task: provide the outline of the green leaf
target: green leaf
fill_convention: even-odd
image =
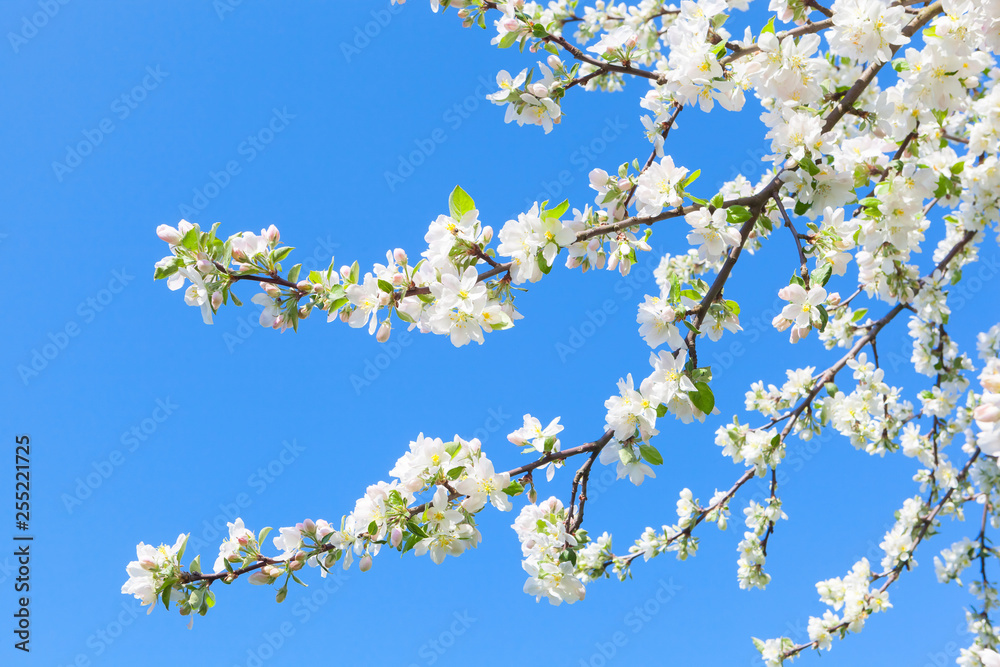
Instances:
[[[545,38],[548,34],[544,27],[540,24],[536,23],[532,29],[532,33],[534,37],[541,39]]]
[[[662,465],[663,461],[662,456],[654,446],[647,444],[641,444],[639,448],[643,459],[652,465]]]
[[[812,204],[810,203],[806,203],[801,201],[797,201],[794,210],[795,215],[800,216],[804,214],[811,208]]]
[[[348,282],[352,284],[357,284],[360,274],[360,269],[359,265],[357,261],[352,264],[351,268]]]
[[[522,484],[518,481],[514,480],[506,487],[502,491],[506,494],[512,496],[518,495],[523,492],[524,489]]]
[[[230,290],[229,294],[235,306],[241,307],[243,304],[241,300],[231,291]]]
[[[537,254],[537,259],[540,269],[543,274],[548,274],[551,270],[552,267],[546,263],[543,253],[540,249]]]
[[[200,555],[198,555],[190,563],[188,568],[190,572],[200,573],[201,571],[200,559]]]
[[[777,15],[771,17],[767,24],[761,29],[761,34],[769,34],[767,33],[773,34],[775,33],[774,24]]]
[[[264,527],[260,532],[258,539],[258,544],[263,544],[266,538],[272,529],[271,527]]]
[[[508,48],[514,44],[518,37],[518,32],[507,32],[501,39],[499,44],[499,48],[504,49]]]
[[[391,294],[394,290],[392,284],[382,279],[378,279],[377,283],[380,290],[387,293]]]
[[[747,207],[740,205],[735,205],[727,209],[727,222],[734,224],[741,224],[750,218],[752,215],[750,211]]]
[[[295,264],[289,271],[287,281],[294,283],[298,282],[298,278],[301,271],[301,264]]]
[[[965,162],[961,161],[956,163],[950,167],[951,174],[957,175],[963,172],[965,166]]]
[[[832,275],[833,266],[829,263],[825,263],[822,267],[812,272],[810,276],[812,282],[817,283],[822,286],[826,285]]]
[[[461,187],[456,185],[449,198],[449,208],[451,217],[457,221],[466,213],[476,208],[473,200]]]
[[[569,200],[565,200],[554,208],[546,212],[544,217],[549,218],[560,218],[568,210],[569,206]]]
[[[193,227],[183,236],[180,245],[190,250],[195,250],[198,248],[199,236],[199,232],[197,228]]]
[[[683,320],[683,324],[691,331],[696,335],[700,335],[701,333],[699,329],[694,325],[690,322],[686,320]]]
[[[285,247],[281,247],[273,251],[271,255],[273,262],[280,262],[284,260],[290,253],[294,248],[286,246]]]
[[[697,382],[695,385],[696,389],[687,393],[695,407],[707,415],[711,413],[714,408],[715,402],[714,395],[709,385],[703,382]]]
[[[662,403],[657,406],[656,412],[658,418],[662,418],[667,414],[668,410],[667,405]]]
[[[852,323],[856,323],[860,321],[867,314],[868,310],[867,308],[863,308],[856,310],[852,317]]]
[[[168,265],[164,267],[156,267],[154,273],[154,280],[166,278],[174,274],[183,264],[183,260],[178,257],[174,257]]]
[[[815,176],[820,173],[820,169],[810,157],[804,157],[798,160],[798,166],[806,171],[811,176]]]
[[[820,314],[820,325],[819,330],[822,331],[824,330],[827,324],[829,319],[829,315],[824,305],[820,304],[817,308]]]
[[[697,169],[689,175],[687,177],[681,184],[681,188],[684,189],[688,187],[696,181],[699,177],[701,173],[701,169]]]

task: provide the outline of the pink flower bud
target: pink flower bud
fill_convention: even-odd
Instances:
[[[237,538],[237,542],[242,546],[246,546],[249,542],[248,538],[244,535],[241,535],[241,536]]]
[[[1000,421],[1000,406],[986,403],[976,407],[973,413],[974,419],[978,422],[995,422]]]
[[[376,340],[381,343],[385,343],[389,339],[391,331],[391,327],[389,322],[383,322],[380,326],[376,334]]]
[[[774,317],[772,321],[772,325],[777,331],[781,332],[787,330],[792,323],[790,320],[786,319],[780,315]]]
[[[481,237],[482,243],[487,244],[491,242],[493,235],[493,227],[487,225],[482,228],[482,233]]]
[[[211,297],[211,302],[213,309],[217,310],[222,305],[223,301],[223,295],[219,292],[214,292]]]
[[[275,285],[271,283],[262,283],[263,288],[265,292],[272,298],[279,298],[281,293],[279,288]]]
[[[543,84],[535,82],[530,85],[530,92],[535,96],[539,98],[547,97],[549,92],[547,87]]]
[[[201,274],[206,275],[213,272],[215,268],[212,262],[206,259],[199,259],[196,263],[196,268]]]
[[[279,242],[280,236],[279,230],[274,226],[276,225],[271,224],[266,231],[265,234],[270,244],[276,244]]]
[[[390,540],[390,545],[394,548],[399,548],[402,542],[402,538],[403,534],[401,529],[396,525],[392,530]]]
[[[348,280],[351,274],[351,267],[346,265],[340,267],[339,272],[341,276],[344,280]]]
[[[513,18],[505,18],[501,23],[503,28],[508,32],[516,32],[519,28],[520,24],[517,19]]]
[[[299,319],[304,319],[308,318],[309,314],[310,314],[311,310],[308,306],[301,306],[298,310],[298,315]]]
[[[148,571],[152,571],[156,568],[156,564],[153,560],[145,559],[140,562],[140,566],[144,569]]]
[[[619,190],[626,191],[631,187],[631,183],[629,179],[626,178],[622,178],[617,181],[617,186]]]
[[[396,248],[393,252],[393,257],[395,261],[399,264],[404,265],[407,263],[407,255],[405,251],[401,248]]]
[[[177,245],[183,237],[180,231],[166,224],[162,224],[157,227],[156,232],[157,236],[162,240],[172,245]]]
[[[300,280],[296,285],[297,289],[302,292],[310,292],[312,289],[312,283],[307,280]]]
[[[359,565],[359,570],[362,572],[366,572],[370,570],[372,566],[372,558],[369,554],[365,554],[360,560]]]
[[[250,584],[255,585],[267,585],[271,583],[270,579],[265,573],[261,571],[257,571],[250,575],[248,580]]]

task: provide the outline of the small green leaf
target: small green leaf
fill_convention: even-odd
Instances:
[[[386,293],[391,294],[394,290],[392,284],[382,279],[378,279],[377,283],[380,290]]]
[[[301,271],[301,264],[296,264],[289,270],[288,275],[288,281],[294,283],[298,282],[298,278]]]
[[[696,389],[687,393],[695,407],[707,415],[711,413],[714,408],[715,402],[714,395],[709,385],[703,382],[697,382],[695,385]]]
[[[449,206],[451,217],[457,221],[466,213],[476,208],[473,200],[461,187],[456,185],[449,198]]]
[[[546,212],[544,217],[549,218],[560,218],[568,210],[569,206],[569,200],[565,200],[554,208]]]
[[[641,444],[639,448],[643,459],[652,465],[662,465],[663,461],[662,456],[654,446],[647,444]]]

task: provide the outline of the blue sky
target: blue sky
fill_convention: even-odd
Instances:
[[[276,225],[300,262],[373,264],[398,245],[417,255],[429,221],[447,210],[447,194],[458,183],[475,198],[483,220],[496,228],[541,197],[589,204],[588,170],[648,156],[637,103],[644,83],[616,95],[571,93],[564,104],[565,120],[553,133],[503,124],[503,111],[483,99],[497,71],[532,66],[531,56],[489,46],[492,31],[462,30],[453,12],[436,16],[419,0],[392,9],[387,3],[142,2],[115,9],[109,3],[6,1],[0,9],[3,88],[0,173],[7,213],[0,221],[0,254],[14,302],[2,352],[5,439],[28,433],[32,446],[32,656],[2,646],[2,663],[47,665],[302,664],[319,656],[346,664],[627,664],[759,664],[749,636],[804,639],[807,617],[822,614],[814,582],[846,573],[860,556],[873,555],[903,498],[913,493],[911,460],[869,458],[837,435],[809,445],[793,443],[782,494],[788,516],[771,542],[769,590],[740,592],[735,577],[739,520],[724,534],[708,526],[698,556],[681,564],[667,555],[636,567],[631,582],[595,582],[583,603],[555,608],[525,596],[512,514],[484,511],[481,548],[436,567],[429,559],[383,554],[371,571],[324,582],[314,570],[281,606],[269,591],[241,583],[218,591],[218,606],[188,630],[185,619],[159,608],[148,618],[119,590],[138,541],[160,544],[189,531],[209,563],[218,552],[213,528],[238,513],[251,528],[290,525],[307,517],[340,520],[367,485],[383,478],[416,434],[477,436],[502,470],[524,463],[505,437],[528,411],[544,421],[562,416],[564,448],[595,439],[603,432],[604,401],[624,374],[647,374],[649,350],[636,333],[635,306],[653,287],[648,256],[631,276],[557,270],[518,300],[524,320],[482,345],[454,349],[445,338],[395,332],[388,346],[343,325],[308,320],[297,334],[258,329],[255,306],[223,310],[211,328],[151,273],[166,249],[153,230],[185,217],[206,227],[221,220],[221,235]],[[640,489],[597,469],[585,525],[594,533],[610,530],[621,552],[647,527],[673,523],[678,490],[689,486],[703,502],[742,474],[714,446],[712,431],[730,414],[743,414],[743,393],[755,379],[782,384],[785,368],[833,362],[814,337],[791,349],[767,324],[779,288],[796,265],[792,243],[780,235],[738,266],[727,296],[741,302],[745,330],[700,353],[713,364],[720,416],[702,426],[662,420],[657,444],[666,462]],[[967,643],[961,607],[972,598],[934,582],[932,556],[958,534],[948,527],[890,593],[896,608],[871,620],[864,634],[837,643],[823,665],[945,664]],[[711,116],[685,110],[669,142],[675,161],[701,170],[705,196],[743,162],[757,170],[763,127],[752,111],[739,117],[720,110]],[[905,325],[900,320],[884,333],[879,352],[894,368],[889,380],[912,390]],[[990,323],[986,308],[957,311],[953,334],[967,350]],[[0,557],[0,610],[9,625],[14,605],[12,557]],[[682,225],[659,224],[651,242],[660,253],[685,249]],[[539,492],[568,498],[571,469]],[[986,289],[997,272],[996,247],[982,252],[994,270],[979,274]],[[765,492],[764,482],[754,482],[736,500]],[[5,472],[0,492],[13,493],[12,473]]]

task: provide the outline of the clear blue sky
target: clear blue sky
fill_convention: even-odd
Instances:
[[[644,83],[617,95],[569,94],[565,120],[553,133],[503,124],[503,111],[484,100],[497,71],[530,66],[531,56],[489,46],[492,31],[462,30],[453,12],[436,17],[422,0],[389,11],[388,3],[268,3],[246,0],[220,15],[210,2],[57,3],[42,28],[25,27],[45,2],[11,0],[0,6],[2,95],[0,254],[8,287],[6,342],[0,351],[7,460],[0,484],[4,522],[11,522],[14,436],[29,433],[32,445],[32,656],[12,649],[13,580],[8,545],[0,549],[0,663],[43,665],[303,664],[319,658],[345,664],[512,664],[758,664],[749,636],[804,639],[807,617],[822,614],[814,582],[842,574],[878,543],[911,486],[912,460],[871,458],[834,436],[811,448],[792,444],[783,495],[788,516],[771,542],[769,590],[740,592],[735,579],[741,493],[729,532],[707,527],[698,557],[681,564],[668,555],[637,566],[632,582],[595,582],[583,603],[555,608],[525,596],[512,514],[483,511],[481,548],[436,567],[429,559],[382,554],[369,574],[352,571],[326,588],[315,570],[278,606],[271,590],[240,584],[218,590],[218,605],[190,631],[175,612],[136,616],[138,601],[118,593],[137,542],[171,542],[183,531],[203,541],[203,561],[213,562],[219,544],[205,525],[238,511],[250,528],[289,525],[308,517],[338,521],[368,484],[381,480],[416,434],[479,436],[499,469],[525,462],[505,437],[528,411],[544,421],[562,416],[564,447],[592,440],[603,432],[604,401],[624,374],[646,375],[649,350],[636,333],[635,306],[653,288],[649,255],[630,278],[556,270],[519,300],[525,320],[477,345],[454,349],[444,337],[394,334],[390,348],[347,326],[307,320],[298,335],[258,329],[254,306],[224,309],[210,328],[151,272],[166,250],[154,227],[187,216],[204,227],[221,220],[223,235],[275,224],[298,257],[370,265],[398,245],[417,255],[428,222],[447,209],[447,194],[460,183],[495,229],[539,197],[588,204],[587,171],[648,155],[637,102]],[[740,475],[712,442],[717,421],[687,427],[664,419],[657,443],[667,462],[639,489],[598,469],[585,523],[595,534],[610,529],[621,552],[648,526],[674,522],[678,490],[689,486],[703,502]],[[742,302],[745,332],[701,353],[714,364],[721,418],[743,411],[743,393],[754,379],[781,384],[785,368],[833,361],[813,337],[793,349],[762,321],[794,266],[794,252],[787,238],[740,262],[728,296]],[[838,644],[822,665],[923,665],[958,654],[967,593],[935,583],[932,557],[953,535],[920,547],[920,568],[891,589],[896,609],[871,619],[865,633]],[[686,110],[669,144],[677,162],[702,171],[703,194],[760,155],[762,126],[752,111],[739,117],[720,111],[710,116]],[[975,332],[990,325],[988,309],[965,308],[954,316],[956,339],[970,350]],[[883,359],[910,357],[902,321],[884,332]],[[574,354],[561,359],[556,349],[589,319],[606,319]],[[684,250],[683,230],[662,222],[651,242],[660,251]],[[541,490],[568,498],[570,468]],[[909,387],[912,377],[902,365],[889,381]],[[412,175],[399,165],[423,145]],[[82,141],[87,155],[66,155]]]

